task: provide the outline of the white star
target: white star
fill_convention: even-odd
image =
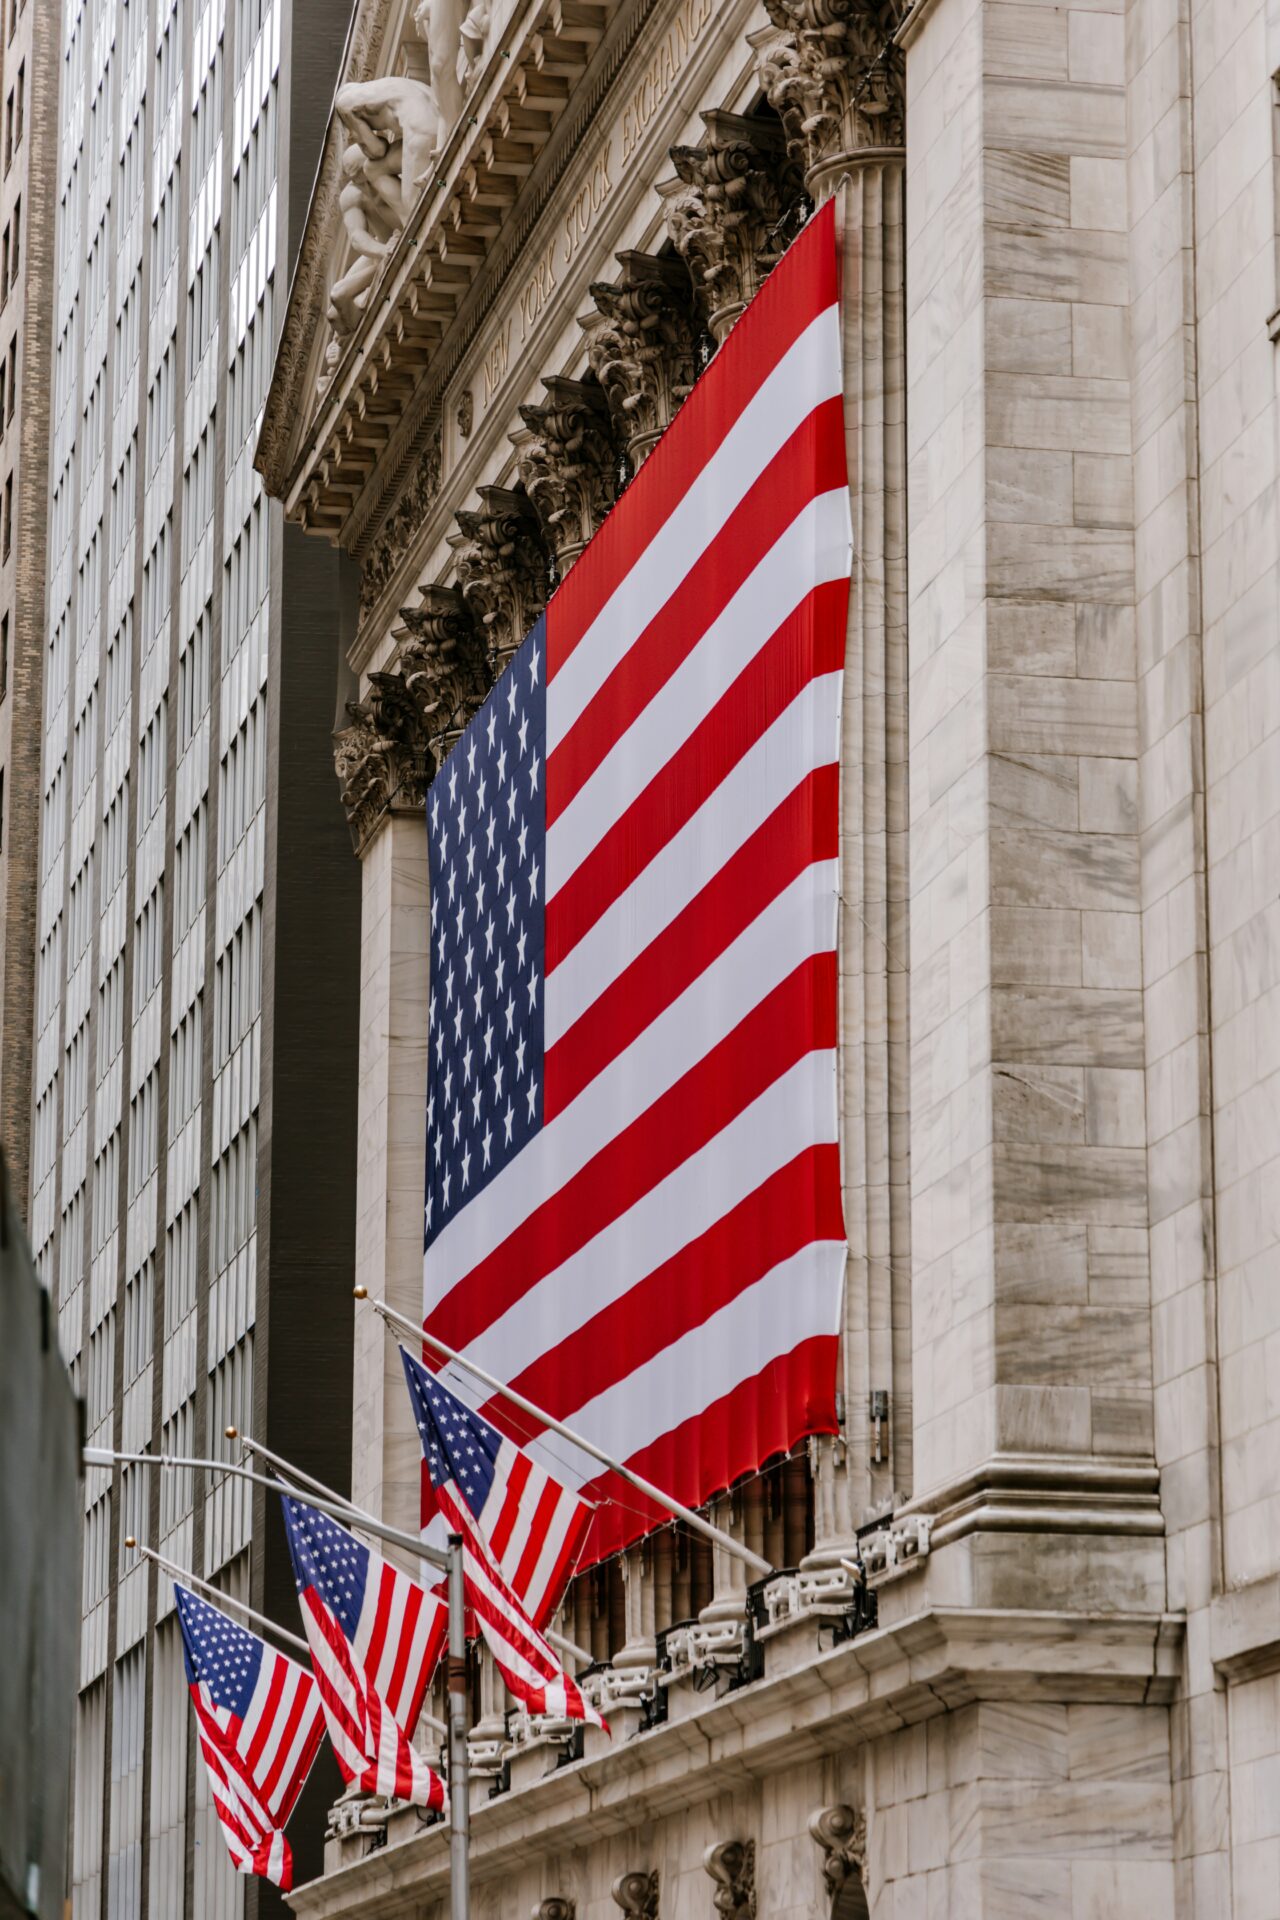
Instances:
[[[536,686],[538,682],[539,652],[536,643],[531,651],[530,660],[530,668],[531,686]]]
[[[499,1057],[494,1074],[494,1092],[495,1102],[500,1101],[502,1096],[503,1062]]]
[[[528,985],[529,1005],[531,1012],[536,1002],[538,979],[536,968],[531,971],[531,976]]]
[[[514,1115],[510,1101],[508,1099],[504,1120],[504,1144],[510,1144],[512,1136],[512,1128]]]
[[[507,908],[507,931],[513,929],[516,900],[513,887],[508,891]]]
[[[474,734],[473,734],[470,741],[467,757],[468,769],[469,775],[474,778],[475,763],[476,755],[476,744]]]
[[[492,957],[493,942],[495,930],[495,924],[491,913],[490,913],[484,930],[486,959]]]
[[[518,966],[522,972],[525,964],[525,951],[527,936],[522,923],[517,943]]]
[[[469,940],[463,956],[465,969],[465,975],[467,982],[471,980],[473,971],[474,951],[473,942]]]
[[[450,1191],[452,1175],[450,1171],[446,1170],[444,1177],[442,1189],[442,1203],[444,1208],[448,1209],[450,1198]]]
[[[464,1085],[469,1083],[471,1078],[471,1064],[473,1056],[473,1050],[469,1039],[467,1046],[462,1057],[463,1071],[463,1081]]]
[[[433,831],[438,828],[439,812],[439,797],[437,793],[433,798],[431,812],[431,822]]]
[[[456,763],[452,763],[451,768],[449,785],[450,803],[453,804],[456,799],[457,777],[457,768]]]
[[[525,1041],[521,1033],[516,1050],[517,1078],[523,1077],[524,1067]]]
[[[468,845],[466,860],[467,860],[467,877],[469,881],[474,879],[475,851],[474,841],[470,841]]]
[[[490,1061],[491,1056],[493,1032],[492,1021],[488,1020],[483,1036],[486,1064]],[[430,1101],[429,1108],[428,1124],[430,1125]]]
[[[496,965],[496,990],[499,997],[502,995],[505,970],[505,958],[500,952]]]
[[[508,791],[507,799],[508,809],[508,824],[510,825],[514,823],[517,792],[514,781]]]
[[[477,883],[475,896],[477,916],[481,915],[484,911],[485,891],[485,882],[483,872]]]
[[[456,921],[456,928],[457,936],[460,940],[463,929],[465,910],[462,904],[460,903],[457,910]]]
[[[441,1162],[441,1155],[443,1140],[443,1135],[438,1133],[435,1137],[434,1144],[434,1156],[436,1165],[439,1166]]]
[[[466,802],[465,797],[459,802],[457,820],[460,839],[465,832],[467,815],[467,807]]]
[[[537,896],[537,887],[539,871],[538,863],[535,857],[529,876],[530,896],[531,903]]]
[[[496,720],[496,711],[491,707],[489,715],[487,729],[487,740],[490,751],[492,750],[495,738]]]
[[[444,1104],[446,1109],[451,1099],[452,1085],[452,1065],[450,1064],[445,1074],[443,1092],[444,1090]]]
[[[487,852],[492,855],[494,847],[494,842],[496,827],[496,819],[491,809],[487,817],[486,834]]]
[[[478,1081],[473,1093],[473,1120],[477,1123],[480,1116],[481,1097],[482,1098],[479,1082]]]
[[[504,1011],[506,1019],[506,1036],[510,1037],[513,1030],[514,998],[510,994]]]
[[[527,1094],[530,1120],[534,1118],[537,1094],[537,1078],[533,1077]]]
[[[456,887],[456,871],[455,867],[451,865],[448,877],[448,886],[449,903],[452,907],[455,901]]]
[[[486,778],[482,772],[477,789],[477,811],[478,815],[484,811],[485,804]]]
[[[446,942],[446,938],[443,928],[440,934],[438,945],[438,955],[439,963],[443,964],[445,954]]]
[[[527,823],[522,821],[518,837],[519,852],[521,864],[523,864],[526,853],[527,829]]]
[[[482,1009],[483,981],[478,979],[473,998],[476,1018],[479,1018]]]
[[[500,894],[505,882],[505,850],[500,850],[496,869],[497,889]]]
[[[460,1136],[461,1114],[459,1106],[455,1104],[452,1120],[453,1128],[453,1143],[457,1144],[459,1140]]]
[[[487,1124],[481,1143],[483,1150],[483,1168],[489,1167],[492,1137],[492,1130]]]
[[[505,784],[505,778],[506,752],[504,743],[499,752],[496,764],[500,786]]]
[[[455,1041],[460,1040],[463,1011],[461,1000],[460,999],[458,1005],[455,1011],[455,1018],[454,1022],[455,1030]]]
[[[535,747],[533,759],[531,763],[530,770],[531,794],[537,791],[538,775],[540,763],[538,754]]]
[[[461,1162],[462,1179],[461,1184],[464,1190],[469,1182],[469,1168],[471,1157],[469,1148],[464,1151]]]
[[[514,716],[515,706],[517,692],[514,675],[508,688],[508,699],[509,715]]]
[[[528,714],[522,714],[518,732],[521,755],[525,753],[527,745]]]

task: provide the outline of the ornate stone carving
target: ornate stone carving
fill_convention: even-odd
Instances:
[[[465,440],[471,435],[474,423],[474,396],[471,388],[465,388],[459,396],[456,412],[457,427],[460,437]]]
[[[532,1908],[530,1920],[575,1920],[576,1912],[576,1904],[572,1898],[561,1896],[552,1896],[543,1900]]]
[[[422,807],[435,764],[428,742],[429,719],[420,696],[398,673],[371,674],[369,695],[364,701],[348,703],[349,726],[334,735],[335,766],[356,852],[362,852],[381,818],[394,807],[414,809]]]
[[[439,491],[441,474],[442,432],[438,422],[394,507],[383,522],[370,545],[362,566],[360,601],[360,612],[362,620],[378,599],[412,536],[422,524]]]
[[[485,638],[488,659],[494,678],[544,609],[551,588],[546,551],[535,513],[524,493],[489,485],[480,489],[480,509],[459,511],[455,517],[463,539],[456,547],[456,573],[459,586]]]
[[[489,692],[490,680],[484,642],[460,589],[437,586],[425,587],[418,607],[401,609],[401,617],[411,636],[401,647],[401,666],[408,686],[421,706],[428,745],[438,766]]]
[[[414,207],[448,129],[434,88],[412,77],[391,75],[340,85],[334,99],[335,115],[350,136],[341,161],[344,182],[338,203],[354,260],[330,290],[327,317],[339,335],[354,331],[382,265]]]
[[[808,1822],[810,1835],[823,1852],[822,1873],[828,1891],[833,1901],[839,1897],[851,1876],[856,1875],[860,1883],[865,1875],[867,1832],[864,1813],[845,1804],[837,1804],[814,1811]]]
[[[803,173],[787,153],[783,132],[776,122],[716,110],[702,114],[708,135],[702,146],[670,149],[678,180],[662,188],[668,232],[688,267],[717,343],[721,342],[786,247],[803,201]]]
[[[753,1840],[720,1842],[709,1846],[704,1853],[704,1868],[716,1884],[713,1900],[717,1912],[727,1920],[753,1920],[756,1912],[755,1863],[755,1845]]]
[[[413,14],[415,29],[426,45],[430,71],[430,86],[442,123],[441,146],[456,123],[462,109],[464,72],[476,44],[474,27],[464,51],[464,26],[478,9],[473,7],[469,13],[465,0],[415,0]],[[484,30],[479,30],[482,44]]]
[[[616,1877],[611,1888],[611,1896],[629,1920],[659,1920],[659,1879],[657,1870],[628,1872]]]
[[[638,467],[667,426],[693,385],[697,372],[697,328],[688,271],[680,261],[630,250],[618,256],[622,271],[618,283],[593,283],[590,290],[598,314],[584,323],[589,361],[613,415],[616,433],[634,468]]]
[[[904,139],[904,58],[893,38],[907,11],[908,0],[764,0],[770,19],[788,35],[783,43],[762,53],[757,76],[768,100],[782,120],[790,156],[807,172],[840,154],[861,147],[901,146]]]
[[[616,496],[617,459],[610,434],[608,407],[598,383],[559,376],[544,377],[545,399],[541,404],[520,406],[520,415],[534,438],[519,448],[518,465],[525,491],[536,512],[561,576],[583,549],[610,510]]]

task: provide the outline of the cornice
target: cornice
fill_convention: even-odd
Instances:
[[[774,1678],[767,1677],[610,1749],[606,1736],[589,1733],[587,1758],[472,1809],[472,1869],[476,1885],[495,1882],[532,1852],[560,1851],[606,1834],[621,1833],[781,1771],[983,1699],[1158,1704],[1172,1698],[1181,1668],[1183,1617],[1157,1613],[1095,1613],[935,1608],[860,1637]],[[411,1811],[384,1849],[293,1892],[289,1903],[304,1920],[388,1920],[417,1913],[448,1884],[448,1826],[420,1830]]]

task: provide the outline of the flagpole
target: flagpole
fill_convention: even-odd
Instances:
[[[412,1338],[433,1348],[440,1355],[464,1368],[486,1386],[603,1465],[663,1509],[753,1569],[758,1578],[774,1574],[774,1566],[733,1537],[611,1456],[468,1358],[384,1302],[370,1297],[366,1288],[358,1285],[354,1290],[357,1300],[367,1300],[386,1321],[404,1330]]]
[[[289,1494],[297,1491],[279,1479],[262,1475],[235,1463],[203,1458],[121,1452],[105,1448],[85,1447],[81,1453],[86,1465],[110,1466],[116,1463],[194,1469],[234,1475],[279,1494]],[[390,1527],[344,1502],[308,1493],[306,1502],[340,1522],[344,1522],[362,1532],[369,1533],[420,1557],[441,1571],[447,1572],[449,1563],[447,1555],[429,1546],[420,1538]]]
[[[450,1850],[450,1920],[469,1920],[469,1760],[467,1742],[467,1681],[465,1635],[465,1609],[462,1535],[450,1533],[448,1559],[448,1666],[447,1671],[449,1738]]]

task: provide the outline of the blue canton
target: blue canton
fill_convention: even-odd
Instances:
[[[465,1407],[427,1370],[402,1350],[410,1394],[433,1489],[453,1478],[472,1513],[478,1520],[492,1487],[501,1437],[483,1418]]]
[[[189,1686],[203,1682],[214,1705],[244,1719],[257,1684],[264,1647],[258,1637],[227,1618],[221,1611],[175,1582],[175,1599],[182,1634],[185,1670]]]
[[[432,936],[424,1247],[494,1178],[541,1126],[543,1114],[543,989],[545,850],[545,617],[534,626],[432,782],[427,798]]]
[[[298,1591],[313,1588],[337,1619],[349,1641],[355,1638],[364,1601],[370,1556],[365,1546],[321,1512],[287,1496],[282,1496],[286,1528]]]

